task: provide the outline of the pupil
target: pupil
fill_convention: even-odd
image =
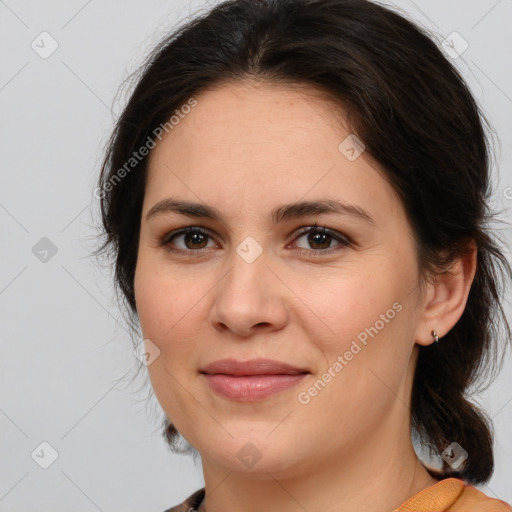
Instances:
[[[330,236],[324,233],[317,233],[311,236],[312,240],[313,241],[309,243],[315,244],[319,244],[322,245],[322,242],[321,240],[323,237],[324,241],[324,245],[325,243],[325,237],[329,237]],[[327,248],[329,246],[329,243],[327,243]],[[326,247],[320,247],[322,248],[326,248]]]
[[[186,239],[189,240],[191,239],[192,240],[192,244],[197,244],[205,241],[205,238],[203,234],[199,233],[189,233],[186,235]]]

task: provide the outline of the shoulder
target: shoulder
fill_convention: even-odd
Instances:
[[[453,506],[448,509],[449,512],[464,512],[468,510],[491,512],[511,512],[512,508],[509,504],[501,500],[489,497],[484,493],[471,485],[465,485],[463,491]]]
[[[185,499],[182,503],[165,510],[164,512],[192,512],[198,508],[200,504],[204,497],[205,491],[204,487],[195,492]]]
[[[461,479],[455,478],[447,478],[424,490],[409,499],[393,512],[508,512],[512,512],[511,506],[502,500],[491,498],[471,485]]]

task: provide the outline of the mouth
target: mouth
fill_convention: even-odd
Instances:
[[[200,370],[201,373],[210,374],[222,374],[236,376],[274,375],[295,375],[306,372],[309,373],[307,369],[293,366],[278,360],[264,359],[260,358],[246,361],[239,361],[235,359],[224,359],[213,362],[209,364]]]
[[[231,400],[248,402],[262,400],[274,394],[291,388],[297,385],[306,375],[311,374],[308,370],[290,365],[284,362],[266,359],[255,359],[243,362],[232,359],[223,359],[210,364],[200,370],[200,374],[204,376],[211,390],[220,395]]]

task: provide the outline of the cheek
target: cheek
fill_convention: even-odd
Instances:
[[[142,265],[137,268],[135,278],[135,292],[138,315],[143,337],[148,338],[159,348],[161,357],[160,363],[164,362],[167,369],[181,372],[188,361],[192,361],[194,357],[194,350],[198,348],[194,342],[201,339],[201,335],[208,320],[208,315],[204,305],[205,295],[214,283],[206,276],[202,279],[192,279],[186,272],[170,274],[157,264],[153,265]]]
[[[342,280],[324,294],[321,311],[317,314],[322,318],[322,333],[312,324],[302,327],[308,330],[308,338],[320,355],[321,364],[317,367],[320,380],[327,383],[324,390],[319,393],[312,406],[331,418],[331,423],[350,431],[354,430],[354,422],[360,424],[357,428],[362,429],[367,425],[375,425],[396,400],[412,348],[410,333],[414,317],[409,300],[392,279],[380,284],[358,278]],[[315,303],[312,294],[310,300]],[[319,388],[324,388],[321,382]]]
[[[315,315],[308,310],[304,311],[302,328],[318,353],[322,362],[318,370],[337,374],[329,390],[319,402],[339,401],[350,409],[355,403],[364,404],[370,407],[381,391],[387,387],[382,384],[381,379],[392,389],[397,390],[412,349],[416,314],[414,302],[416,295],[411,292],[411,283],[414,276],[414,267],[405,264],[398,266],[391,263],[387,266],[375,266],[369,265],[360,271],[340,276],[336,281],[308,280],[299,294]],[[350,396],[345,394],[350,389]]]
[[[139,261],[135,274],[134,283],[135,297],[138,316],[144,338],[150,338],[155,344],[160,337],[158,330],[161,325],[164,318],[162,314],[165,307],[166,296],[164,287],[158,277],[158,273],[150,270]]]
[[[190,294],[184,293],[182,282],[165,273],[157,263],[153,264],[141,258],[136,269],[134,282],[137,310],[143,333],[145,337],[154,338],[155,342],[162,341],[162,337],[173,327],[184,314]]]
[[[142,260],[136,270],[134,282],[138,316],[144,339],[150,339],[159,349],[159,355],[147,368],[148,373],[155,396],[169,417],[177,424],[181,424],[180,419],[183,415],[183,411],[188,411],[189,416],[195,413],[189,410],[190,393],[184,392],[184,381],[183,375],[196,369],[192,367],[196,357],[196,346],[190,341],[201,338],[198,332],[200,322],[196,321],[200,308],[199,298],[194,294],[200,294],[200,290],[192,285],[184,278],[178,279],[165,273],[162,268],[158,269],[158,264],[147,264]]]
[[[391,280],[384,278],[385,273],[357,273],[345,274],[340,272],[336,279],[315,276],[311,276],[296,293],[303,303],[307,306],[304,310],[303,322],[308,322],[310,328],[315,327],[318,336],[311,339],[322,339],[324,343],[335,349],[340,349],[363,332],[362,339],[366,328],[372,327],[378,321],[378,327],[383,328],[381,314],[387,319],[396,315],[392,305],[399,299],[400,294]]]

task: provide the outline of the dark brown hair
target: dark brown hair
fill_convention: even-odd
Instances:
[[[491,128],[456,67],[444,55],[427,31],[392,10],[366,0],[232,0],[223,2],[183,24],[157,46],[135,76],[136,84],[109,140],[95,195],[100,198],[103,237],[98,255],[110,249],[115,271],[115,287],[135,324],[134,277],[148,157],[126,164],[134,153],[153,139],[174,112],[208,87],[230,81],[253,79],[292,85],[310,84],[343,107],[352,133],[357,135],[400,197],[414,231],[422,279],[447,270],[454,260],[467,252],[473,239],[477,246],[477,270],[464,313],[450,332],[438,343],[420,348],[412,391],[411,416],[413,431],[432,454],[439,454],[455,441],[469,453],[464,468],[454,473],[444,460],[441,472],[430,471],[437,478],[457,476],[475,484],[489,480],[494,468],[492,421],[468,399],[470,388],[500,368],[504,360],[496,361],[499,340],[509,341],[511,334],[502,306],[502,284],[512,277],[512,271],[489,225],[496,215],[490,208],[490,144],[484,125]],[[180,434],[166,417],[163,434],[172,449]]]

